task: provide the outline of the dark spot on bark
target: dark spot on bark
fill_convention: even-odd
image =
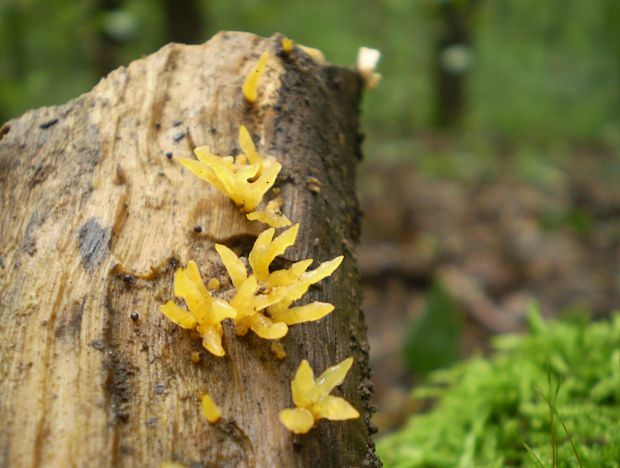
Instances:
[[[110,229],[105,229],[99,225],[95,218],[91,218],[80,228],[79,235],[79,248],[81,256],[82,264],[85,270],[91,272],[109,255]]]
[[[155,385],[154,388],[156,394],[161,395],[165,393],[166,389],[166,385],[161,383]]]
[[[224,244],[234,251],[237,255],[241,256],[248,257],[256,239],[255,235],[243,233],[244,234],[240,234],[221,239],[217,239],[218,243]]]
[[[198,225],[195,225],[193,229],[194,232],[197,233],[201,233],[202,231],[202,226]]]
[[[133,451],[134,450],[130,447],[125,445],[121,445],[119,449],[121,454],[124,455],[131,455]]]
[[[0,128],[0,140],[7,134],[8,134],[11,128],[10,125],[6,124]]]
[[[183,122],[180,120],[175,120],[173,123],[173,127],[176,127],[180,126]]]
[[[99,339],[95,339],[90,343],[93,348],[99,351],[103,351],[105,347],[103,340]]]
[[[123,276],[122,274],[122,279],[123,283],[127,286],[132,286],[136,281],[136,277],[132,274],[124,274]]]
[[[37,185],[43,183],[51,171],[52,167],[48,165],[38,164],[34,169],[33,175],[29,182],[29,186],[31,189]]]
[[[121,361],[118,352],[114,350],[110,353],[109,358],[106,364],[108,368],[108,378],[106,382],[106,388],[110,396],[113,415],[115,421],[119,421],[125,424],[129,419],[129,404],[131,392],[131,381],[135,373],[133,367]]]
[[[303,447],[303,443],[301,437],[297,435],[294,435],[292,440],[293,448],[297,451],[298,451]]]
[[[45,220],[45,214],[40,214],[43,212],[40,210],[36,210],[32,215],[29,220],[24,233],[24,236],[20,244],[20,249],[25,252],[31,256],[35,254],[37,250],[36,239],[35,235],[37,230],[42,224]]]
[[[374,434],[378,432],[378,427],[370,420],[368,423],[368,428],[369,434],[373,435]]]
[[[57,118],[53,118],[39,125],[39,128],[42,129],[47,129],[53,126],[58,123],[59,119]]]
[[[148,427],[153,427],[157,425],[159,420],[159,418],[155,417],[153,417],[146,420],[145,424]]]
[[[171,160],[173,156],[173,153],[171,152],[166,152],[165,155],[167,159]]]
[[[173,141],[176,143],[180,142],[185,136],[185,132],[183,130],[182,132],[178,132],[173,138]]]
[[[132,312],[130,315],[130,319],[135,322],[136,321],[139,319],[139,314],[135,312]]]
[[[67,334],[67,332],[71,333],[73,337],[78,338],[81,330],[81,323],[86,300],[85,296],[80,302],[75,302],[74,306],[66,320],[62,321],[55,331],[55,335],[57,338],[61,338]]]

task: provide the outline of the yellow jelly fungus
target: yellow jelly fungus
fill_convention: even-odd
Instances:
[[[249,329],[262,338],[267,339],[279,339],[286,335],[288,328],[286,324],[282,323],[274,323],[262,313],[267,307],[281,300],[282,295],[282,291],[274,290],[267,294],[257,294],[259,290],[259,285],[254,275],[250,275],[241,285],[232,299],[229,304],[237,310],[236,325],[236,333],[241,336],[246,334]]]
[[[270,348],[272,353],[275,355],[277,359],[282,360],[286,357],[286,352],[281,342],[277,341],[273,341]]]
[[[293,50],[294,42],[289,38],[282,38],[281,43],[282,51],[285,53],[289,53]]]
[[[247,219],[253,221],[258,221],[271,227],[275,228],[279,228],[291,225],[291,221],[281,212],[282,199],[279,196],[268,202],[264,210],[254,211],[246,214]]]
[[[207,288],[210,290],[215,291],[219,291],[221,285],[219,280],[216,278],[211,278],[207,283]]]
[[[318,320],[330,313],[335,308],[331,303],[315,302],[301,306],[291,307],[294,302],[303,297],[311,285],[320,281],[333,273],[343,260],[342,255],[320,265],[315,270],[306,271],[313,262],[312,258],[294,263],[289,269],[270,272],[269,268],[274,259],[295,243],[300,225],[296,224],[274,238],[275,229],[269,228],[259,235],[249,255],[248,261],[253,273],[248,275],[245,264],[232,250],[221,244],[216,244],[216,249],[231,279],[236,292],[229,304],[237,310],[236,323],[236,334],[245,335],[250,329],[262,338],[275,340],[286,335],[289,325]]]
[[[269,58],[269,51],[264,51],[253,68],[250,72],[243,84],[242,89],[243,95],[248,103],[253,104],[257,99],[257,91],[259,79],[263,73]]]
[[[172,461],[163,461],[160,466],[160,468],[187,468],[186,466],[180,463]]]
[[[255,146],[246,128],[241,125],[239,133],[239,145],[243,153],[235,158],[228,156],[222,157],[211,154],[207,146],[197,147],[194,151],[198,159],[180,158],[179,162],[194,174],[210,184],[233,200],[236,205],[246,212],[254,211],[262,200],[264,195],[274,184],[282,166],[274,157],[261,157],[256,150]]]
[[[267,309],[273,320],[280,321],[289,325],[318,320],[331,312],[335,308],[329,303],[315,302],[302,306],[290,307],[292,303],[305,295],[311,285],[316,283],[329,276],[336,270],[343,260],[343,255],[328,261],[324,262],[314,270],[308,272],[304,271],[309,265],[308,261],[298,262],[288,270],[282,270],[272,273],[266,282],[268,286],[277,289],[278,285],[285,288],[285,293],[282,299]]]
[[[221,412],[220,408],[216,405],[208,393],[204,393],[201,398],[201,403],[202,413],[209,423],[214,423],[218,422],[221,417]]]
[[[275,228],[270,228],[259,234],[249,255],[249,263],[258,281],[262,282],[268,279],[269,273],[269,267],[272,261],[279,255],[283,254],[286,249],[294,244],[299,228],[299,224],[295,224],[294,226],[288,229],[274,239],[273,237],[275,232]]]
[[[201,362],[200,361],[200,353],[195,351],[191,353],[191,361],[195,363]]]
[[[208,351],[217,356],[224,356],[225,352],[222,346],[221,340],[223,333],[221,323],[226,318],[236,319],[237,311],[225,301],[213,298],[202,281],[196,262],[190,261],[186,269],[181,268],[174,273],[174,294],[184,300],[189,310],[184,310],[171,300],[161,306],[161,312],[174,323],[186,329],[196,329],[201,336],[203,345]]]
[[[303,434],[308,432],[314,425],[316,421],[322,418],[333,420],[347,420],[359,417],[359,412],[343,398],[329,395],[333,388],[342,383],[353,363],[353,358],[348,358],[338,364],[327,369],[315,380],[313,372],[308,362],[304,359],[298,369],[295,377],[291,382],[292,397],[296,408],[282,410],[279,414],[280,420],[285,427],[296,434]]]

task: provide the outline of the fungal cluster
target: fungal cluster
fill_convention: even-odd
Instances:
[[[242,153],[235,157],[213,155],[205,145],[194,150],[197,159],[184,158],[178,160],[182,165],[231,199],[248,219],[268,226],[258,236],[245,262],[230,248],[222,244],[216,244],[215,248],[231,280],[233,289],[225,294],[219,293],[219,280],[212,278],[205,285],[196,263],[189,260],[187,267],[178,269],[174,275],[174,295],[185,303],[185,308],[170,300],[161,306],[161,313],[178,326],[195,331],[201,336],[204,348],[214,356],[221,357],[226,354],[222,341],[224,320],[233,321],[237,335],[242,336],[251,331],[262,339],[272,340],[271,348],[277,359],[285,359],[286,351],[278,340],[286,335],[290,326],[305,322],[320,320],[335,309],[332,304],[317,301],[303,305],[295,305],[307,292],[311,286],[330,276],[343,261],[343,256],[338,256],[310,270],[313,259],[299,260],[286,269],[271,270],[273,261],[295,243],[300,225],[294,224],[281,212],[282,200],[279,194],[264,204],[263,199],[273,186],[282,167],[274,156],[260,156],[247,129],[240,126],[238,142]],[[281,410],[279,419],[286,428],[297,434],[308,433],[318,419],[343,420],[360,417],[358,411],[342,398],[329,395],[332,389],[342,383],[353,362],[351,357],[323,372],[316,380],[308,362],[303,359],[291,384],[292,397],[295,408]],[[258,85],[270,58],[266,50],[260,57],[243,84],[242,92],[247,105],[254,105],[258,98]],[[202,414],[211,423],[215,423],[221,418],[221,410],[206,392],[201,399]],[[281,41],[281,53],[290,54],[294,49],[294,42],[286,38]],[[286,230],[276,234],[276,230],[288,226]],[[192,355],[192,361],[200,357]]]

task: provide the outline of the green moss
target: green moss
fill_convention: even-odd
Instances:
[[[457,365],[447,370],[434,373],[429,384],[415,392],[416,398],[438,398],[434,407],[429,413],[414,415],[403,429],[379,440],[377,450],[386,467],[419,467],[586,466],[620,467],[620,314],[616,314],[610,322],[588,324],[584,319],[546,324],[533,307],[530,316],[530,333],[524,336],[503,336],[495,343],[497,351],[491,358],[475,358]]]

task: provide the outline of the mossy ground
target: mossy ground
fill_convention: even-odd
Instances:
[[[533,308],[529,316],[530,332],[523,336],[503,336],[496,340],[496,352],[491,358],[474,358],[432,375],[429,385],[414,392],[415,398],[437,398],[434,408],[427,413],[414,415],[403,429],[379,440],[377,450],[386,467],[579,466],[620,467],[620,314],[614,315],[610,321],[590,324],[586,320],[577,319],[546,323]]]

